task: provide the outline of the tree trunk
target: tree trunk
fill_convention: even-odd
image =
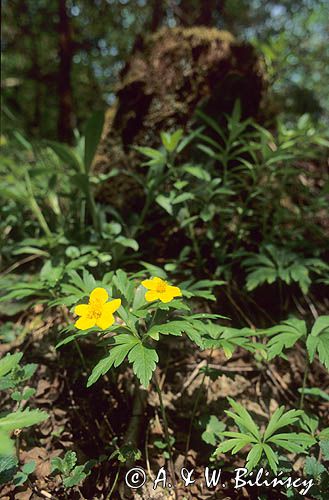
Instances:
[[[73,55],[72,32],[69,18],[67,13],[66,0],[58,0],[59,14],[59,23],[58,27],[59,37],[59,58],[58,89],[59,104],[58,125],[58,139],[71,144],[73,138],[74,118],[71,80],[71,71]]]
[[[230,33],[220,31],[214,28],[201,27],[165,29],[144,37],[144,41],[135,50],[122,73],[115,105],[107,111],[102,137],[93,166],[95,172],[107,174],[112,168],[117,168],[120,173],[101,185],[96,198],[103,203],[109,203],[124,213],[140,210],[143,203],[143,190],[131,174],[140,163],[140,156],[132,146],[141,146],[158,147],[160,143],[160,132],[164,130],[172,131],[178,128],[189,130],[195,109],[200,106],[217,121],[223,119],[224,114],[232,111],[236,99],[240,99],[243,117],[257,117],[262,96],[266,86],[263,65],[257,54],[251,45],[237,42]]]
[[[151,25],[150,26],[151,32],[154,32],[158,30],[161,25],[164,15],[164,10],[165,10],[163,2],[158,0],[153,0],[152,11]]]

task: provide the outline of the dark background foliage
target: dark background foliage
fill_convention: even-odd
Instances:
[[[148,0],[3,0],[2,5],[3,16],[2,49],[4,54],[2,82],[4,118],[4,129],[16,127],[23,129],[28,135],[71,141],[74,127],[81,128],[92,110],[104,107],[113,102],[118,75],[137,40],[146,33],[155,31],[162,26],[188,26],[201,25],[212,26],[231,31],[237,37],[254,43],[265,58],[272,95],[272,106],[276,112],[284,111],[288,118],[308,112],[316,119],[327,120],[328,87],[324,82],[328,81],[329,56],[327,24],[329,10],[327,0],[270,1],[250,0],[170,0],[166,1]]]

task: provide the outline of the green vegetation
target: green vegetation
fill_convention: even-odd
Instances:
[[[328,425],[329,349],[328,287],[329,283],[329,202],[327,88],[323,82],[329,59],[325,42],[325,2],[236,2],[223,2],[222,8],[205,9],[205,2],[102,1],[98,2],[33,2],[4,1],[4,92],[2,110],[0,209],[0,484],[9,498],[21,493],[58,498],[129,498],[131,491],[124,482],[129,467],[143,467],[151,487],[138,490],[142,498],[148,498],[160,466],[167,468],[173,487],[162,491],[169,498],[204,498],[199,479],[207,466],[222,470],[226,481],[239,466],[255,474],[261,467],[282,479],[298,475],[311,481],[308,498],[325,499],[329,490],[329,429]],[[257,118],[245,117],[239,98],[229,113],[211,116],[199,107],[186,128],[166,123],[154,142],[124,144],[134,163],[102,172],[93,168],[106,117],[105,104],[114,101],[114,84],[134,43],[140,47],[139,32],[154,32],[161,26],[193,26],[201,24],[224,27],[240,38],[252,41],[263,58],[269,87]],[[123,173],[136,184],[139,210],[120,210],[114,200],[105,204],[100,195]],[[251,499],[304,497],[299,488],[248,486],[243,494]],[[185,488],[180,467],[195,471],[196,483]],[[240,499],[242,492],[229,485],[224,494]],[[137,112],[132,101],[127,114]],[[62,45],[63,38],[70,42],[69,49]]]

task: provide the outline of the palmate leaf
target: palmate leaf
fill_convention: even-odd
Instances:
[[[264,446],[263,443],[259,443],[255,445],[254,445],[249,452],[246,459],[246,468],[250,471],[258,464],[260,460],[264,450]]]
[[[158,356],[156,350],[149,346],[142,343],[141,339],[129,334],[119,334],[113,338],[114,345],[107,356],[101,360],[99,362],[94,368],[87,382],[87,387],[89,387],[97,381],[101,376],[106,374],[113,366],[118,367],[128,355],[128,359],[133,365],[133,370],[143,386],[147,387],[158,360]]]
[[[314,324],[310,334],[307,339],[306,343],[309,356],[311,363],[315,357],[315,353],[317,353],[320,361],[327,369],[329,371],[329,315],[318,317]]]
[[[284,349],[292,347],[299,339],[306,335],[307,331],[305,321],[299,320],[294,318],[286,321],[279,325],[277,325],[264,331],[258,333],[264,333],[271,338],[267,344],[267,349],[268,359],[270,360],[279,355],[281,355]]]
[[[246,287],[250,291],[267,282],[271,284],[278,280],[285,282],[288,285],[293,282],[297,282],[305,295],[308,291],[309,287],[311,283],[310,272],[321,273],[329,267],[321,259],[310,258],[306,258],[283,248],[278,248],[273,245],[269,244],[263,246],[258,254],[254,254],[243,261],[243,266],[247,268]]]
[[[304,412],[300,410],[292,410],[285,412],[283,406],[277,409],[272,416],[265,431],[260,433],[259,429],[249,412],[240,404],[229,398],[228,399],[235,413],[225,410],[226,414],[233,419],[240,429],[240,432],[220,432],[218,436],[230,438],[220,443],[215,453],[223,453],[230,451],[234,454],[247,446],[251,446],[247,459],[246,467],[250,471],[258,464],[264,453],[271,469],[276,475],[278,464],[278,456],[273,447],[279,447],[293,453],[305,453],[307,449],[316,443],[316,439],[311,435],[307,433],[299,433],[289,432],[276,434],[276,431],[296,423]]]
[[[100,360],[97,364],[93,369],[91,374],[88,379],[87,383],[87,387],[89,387],[95,383],[101,376],[106,374],[112,367],[113,365],[116,367],[120,365],[123,361],[131,349],[138,343],[139,343],[139,339],[129,334],[119,334],[113,338],[114,345],[107,356]]]
[[[295,423],[304,412],[301,410],[291,410],[285,413],[283,412],[285,411],[284,406],[280,406],[282,407],[277,408],[273,414],[268,425],[264,434],[264,440],[268,439],[279,429]]]
[[[228,411],[225,412],[235,421],[242,431],[245,429],[254,437],[258,440],[260,438],[260,434],[259,429],[249,413],[242,405],[236,402],[232,399],[228,397],[228,400],[234,410],[235,410],[236,414]]]
[[[316,439],[310,435],[305,433],[295,433],[289,432],[291,433],[284,433],[276,434],[267,440],[267,443],[273,443],[276,445],[281,447],[290,452],[297,453],[301,453],[305,452],[307,448],[308,448],[316,443]]]
[[[159,325],[153,325],[148,332],[148,335],[155,340],[159,340],[159,334],[168,335],[180,336],[184,333],[194,342],[200,347],[203,348],[203,342],[202,337],[200,331],[203,327],[203,323],[199,321],[188,318],[184,318],[186,319],[172,321]]]
[[[249,351],[254,352],[258,349],[262,351],[265,347],[261,344],[253,341],[252,337],[255,335],[255,331],[249,328],[236,329],[208,322],[203,325],[203,329],[206,334],[203,338],[205,348],[222,348],[227,358],[230,358],[238,347],[241,347]]]

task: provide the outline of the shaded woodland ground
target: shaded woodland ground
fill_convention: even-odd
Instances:
[[[319,2],[297,10],[289,4],[229,7],[227,2],[196,2],[193,12],[182,2],[109,2],[98,2],[96,14],[89,2],[69,3],[61,0],[38,5],[5,2],[3,131],[1,137],[1,170],[0,415],[0,497],[9,499],[206,498],[233,499],[328,498],[329,305],[328,122],[325,86],[316,76],[326,59],[322,21],[326,5]],[[122,300],[107,327],[75,328],[77,305],[86,304],[96,287],[105,290],[109,300]],[[234,489],[233,470],[246,465],[255,472],[262,466],[274,475],[312,480],[313,486],[302,496],[299,488],[248,486]],[[131,467],[143,467],[149,481],[137,490],[125,486],[125,475]],[[205,487],[204,467],[222,469],[221,485],[214,489]],[[152,489],[160,467],[167,469],[173,487]],[[148,302],[145,280],[159,278],[155,298]],[[193,468],[195,483],[185,487],[178,471]],[[181,292],[166,303],[161,294],[172,284]],[[301,30],[308,34],[309,47],[301,46],[299,36]],[[108,21],[111,31],[103,33],[101,19]],[[258,42],[247,37],[248,29],[258,36]]]

